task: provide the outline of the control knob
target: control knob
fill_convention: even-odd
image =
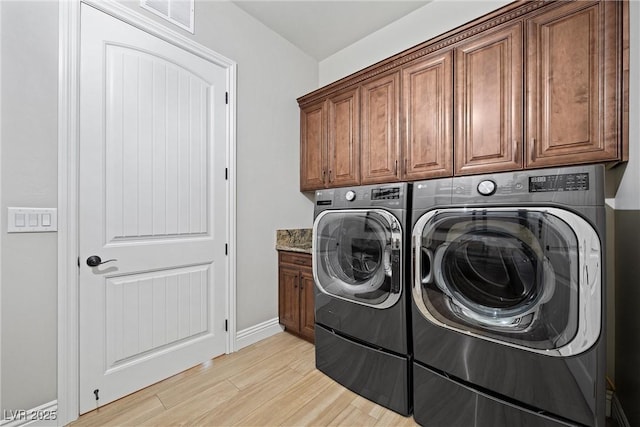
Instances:
[[[491,180],[484,180],[479,183],[477,189],[480,194],[486,196],[492,195],[496,191],[497,187],[495,182]]]
[[[351,202],[351,201],[355,200],[356,196],[356,193],[352,190],[350,190],[346,192],[345,196],[346,200]]]

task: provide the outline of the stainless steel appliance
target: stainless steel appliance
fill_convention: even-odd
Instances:
[[[316,356],[317,368],[356,393],[404,415],[411,414],[410,362],[408,290],[405,281],[408,244],[406,234],[410,185],[406,183],[333,189],[316,192],[313,234],[313,271],[315,284]]]
[[[414,413],[416,421],[426,426],[550,426],[571,425],[604,426],[605,388],[605,344],[603,322],[604,182],[602,165],[526,171],[425,181],[414,184],[412,216],[413,286],[412,294]]]

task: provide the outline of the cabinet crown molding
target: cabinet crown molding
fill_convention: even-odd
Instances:
[[[513,21],[522,17],[543,7],[549,7],[558,6],[566,1],[553,2],[547,1],[528,1],[518,0],[477,19],[408,49],[330,84],[298,98],[298,104],[302,107],[314,102],[335,92],[340,91],[376,76],[390,71],[431,53],[456,44],[485,31]]]

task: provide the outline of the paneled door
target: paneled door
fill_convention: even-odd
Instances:
[[[225,253],[228,204],[226,174],[228,113],[225,97],[228,86],[226,69],[82,3],[81,11],[79,202],[79,260],[80,414],[227,352],[227,334],[225,327],[228,271]]]

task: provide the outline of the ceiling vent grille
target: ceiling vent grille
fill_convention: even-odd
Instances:
[[[141,7],[152,12],[153,13],[186,30],[193,34],[194,32],[194,0],[140,0]]]

